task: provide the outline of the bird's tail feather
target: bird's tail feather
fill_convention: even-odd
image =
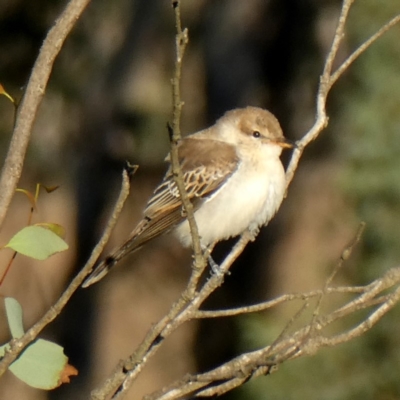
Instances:
[[[119,248],[115,252],[108,256],[98,265],[95,268],[82,284],[82,288],[86,288],[102,279],[110,270],[113,266],[117,264],[120,260],[128,254],[141,248],[144,243],[141,241],[135,241],[130,238]]]
[[[85,288],[97,282],[103,278],[115,264],[116,264],[124,257],[128,254],[139,249],[150,240],[167,231],[165,224],[165,219],[152,219],[146,216],[136,227],[131,233],[131,234],[127,241],[114,252],[103,260],[92,272],[81,286]],[[180,210],[178,215],[181,215]]]

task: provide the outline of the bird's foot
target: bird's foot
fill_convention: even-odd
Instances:
[[[248,231],[250,236],[250,240],[253,241],[255,240],[258,235],[260,231],[260,227],[256,225],[248,227]]]
[[[224,275],[230,275],[230,272],[228,271],[223,271],[220,266],[220,265],[215,262],[213,258],[209,254],[208,260],[211,270],[212,274],[221,277]]]
[[[210,266],[212,273],[216,275],[222,275],[222,273],[220,267],[214,260],[210,254],[208,257],[208,262]]]
[[[204,255],[208,260],[208,263],[211,269],[211,273],[218,276],[222,276],[225,274],[229,274],[229,272],[223,272],[220,267],[214,260],[211,255],[211,253],[214,247],[215,243],[211,244],[213,245],[203,247]]]

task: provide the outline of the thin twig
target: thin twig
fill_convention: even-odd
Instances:
[[[378,39],[395,25],[400,22],[400,15],[393,18],[380,29],[373,35],[363,43],[349,56],[331,76],[331,87],[335,83],[357,58],[363,53]]]
[[[87,275],[89,274],[104,248],[107,243],[121,211],[129,192],[129,178],[128,173],[124,170],[122,178],[122,185],[120,193],[109,220],[102,236],[98,243],[93,250],[89,259],[78,275],[74,278],[68,287],[53,306],[48,310],[40,320],[36,323],[19,339],[15,339],[11,342],[10,347],[6,352],[0,363],[0,376],[6,371],[9,365],[13,362],[26,346],[34,340],[43,329],[59,315],[74,293],[80,286]]]
[[[277,306],[281,304],[293,301],[302,301],[320,296],[322,293],[322,289],[317,290],[306,293],[295,293],[282,295],[272,300],[263,302],[253,305],[224,310],[217,310],[213,311],[209,310],[200,310],[194,313],[194,318],[198,319],[202,318],[211,318],[230,317],[245,314],[260,312]],[[356,286],[354,287],[344,287],[328,288],[325,294],[361,293],[365,292],[368,288],[368,286]]]
[[[181,138],[180,123],[182,108],[184,103],[181,99],[180,82],[181,82],[182,64],[185,50],[189,40],[188,32],[187,28],[182,30],[180,7],[180,0],[173,0],[172,4],[174,11],[176,31],[175,44],[176,51],[174,76],[172,80],[173,114],[172,126],[168,128],[170,129],[171,159],[172,171],[174,175],[175,182],[178,188],[185,214],[189,224],[192,240],[192,244],[194,255],[194,264],[193,268],[198,271],[194,272],[197,276],[205,269],[206,262],[203,256],[200,241],[200,237],[194,215],[193,207],[186,191],[182,170],[180,166],[178,149]]]
[[[316,108],[316,120],[312,128],[304,135],[302,139],[297,142],[297,147],[293,152],[286,174],[287,188],[292,180],[300,159],[305,148],[309,143],[317,138],[322,131],[328,124],[328,118],[326,112],[326,104],[329,92],[332,86],[331,81],[331,74],[333,65],[339,48],[344,36],[344,29],[351,6],[354,0],[343,0],[342,6],[337,27],[336,28],[332,44],[327,56],[326,60],[320,80],[317,97]]]
[[[313,320],[315,320],[319,314],[322,301],[330,286],[334,278],[343,266],[345,261],[349,259],[355,247],[360,241],[366,225],[365,222],[361,222],[357,230],[356,234],[349,244],[346,246],[342,252],[339,260],[326,280],[322,292],[318,298],[313,314]]]

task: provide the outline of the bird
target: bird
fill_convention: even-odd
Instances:
[[[248,106],[227,111],[213,126],[182,138],[178,143],[178,156],[186,192],[193,206],[194,215],[200,238],[201,247],[205,249],[217,242],[240,235],[247,229],[256,232],[270,221],[280,207],[286,192],[285,172],[280,156],[283,149],[295,147],[293,143],[284,137],[281,127],[276,117],[269,111],[258,107]],[[185,215],[179,191],[170,165],[161,183],[157,186],[144,211],[143,217],[123,244],[96,267],[81,286],[87,287],[97,282],[104,277],[115,264],[128,254],[140,248],[150,240],[172,230],[184,247],[192,246],[192,238],[189,224]],[[165,160],[171,162],[169,154]]]

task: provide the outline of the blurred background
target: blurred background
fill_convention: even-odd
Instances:
[[[19,255],[0,290],[1,295],[16,297],[23,306],[26,328],[33,324],[55,300],[86,261],[103,228],[119,189],[123,161],[127,159],[141,167],[133,179],[131,194],[107,250],[121,243],[137,222],[150,194],[165,172],[164,158],[168,151],[167,123],[171,118],[171,79],[174,61],[174,15],[169,0],[94,0],[81,17],[58,57],[34,129],[20,187],[34,191],[36,183],[61,186],[54,194],[41,194],[35,221],[57,222],[65,227],[70,250],[39,263]],[[217,309],[252,304],[288,292],[302,292],[321,288],[361,221],[368,223],[362,242],[337,278],[335,284],[363,285],[399,263],[400,172],[400,100],[399,41],[400,27],[395,27],[375,44],[349,70],[332,91],[328,104],[330,123],[319,139],[308,147],[279,214],[238,259],[224,285],[207,301],[206,308]],[[183,110],[182,131],[186,134],[209,126],[228,109],[249,105],[265,107],[277,116],[287,137],[297,140],[313,125],[317,83],[334,31],[340,5],[339,0],[182,0],[182,24],[189,29],[190,42],[184,60],[182,83]],[[42,334],[62,345],[79,374],[71,383],[49,393],[29,388],[9,374],[0,382],[0,398],[28,400],[61,399],[87,399],[90,391],[108,376],[118,361],[130,354],[152,324],[165,314],[184,287],[190,274],[191,255],[170,236],[164,236],[130,257],[103,281],[87,290],[78,291],[60,317]],[[226,399],[324,399],[362,399],[387,400],[400,398],[399,306],[365,336],[343,346],[322,350],[315,356],[286,363],[274,375],[254,380],[222,398]],[[136,400],[189,372],[206,371],[244,351],[264,346],[274,340],[301,305],[296,303],[255,315],[197,322],[185,325],[174,334],[150,362],[127,398]],[[0,81],[11,95],[19,100],[44,37],[67,2],[10,0],[0,3]],[[365,0],[354,4],[347,26],[345,41],[337,61],[341,60],[400,10],[399,4],[390,0]],[[0,236],[2,244],[27,223],[30,205],[25,197],[17,193]],[[13,107],[5,97],[0,97],[0,154],[4,158],[12,131]],[[219,244],[214,257],[220,261],[235,242]],[[8,331],[1,308],[0,342],[8,341]],[[326,298],[323,309],[327,311],[347,297]],[[12,252],[2,250],[0,268],[5,268]],[[311,316],[305,313],[297,324],[307,323]],[[345,321],[347,327],[359,320]]]

